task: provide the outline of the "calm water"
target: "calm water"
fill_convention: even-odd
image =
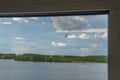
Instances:
[[[33,62],[26,62],[10,60],[0,60],[0,80],[107,80],[107,64],[98,63],[100,64],[94,63],[56,63],[40,62],[37,63]]]

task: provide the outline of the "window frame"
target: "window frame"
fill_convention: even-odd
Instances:
[[[41,0],[36,1],[34,0],[23,0],[17,1],[13,0],[11,1],[6,0],[2,0],[1,2],[0,0],[0,16],[10,16],[11,14],[11,17],[15,15],[16,16],[18,15],[23,16],[27,14],[42,14],[47,13],[45,14],[54,13],[69,12],[73,12],[78,11],[83,12],[94,11],[109,10],[109,19],[108,40],[109,40],[108,45],[109,62],[108,65],[108,80],[119,80],[120,78],[119,73],[120,75],[120,62],[119,64],[120,59],[119,56],[120,56],[119,52],[120,48],[120,35],[119,37],[120,31],[120,18],[120,11],[119,0],[114,1],[110,0],[77,0],[43,0],[45,1]]]

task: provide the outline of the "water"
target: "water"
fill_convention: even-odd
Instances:
[[[10,60],[0,60],[0,80],[107,80],[107,64],[97,63],[57,63],[41,62],[36,62],[38,63],[32,62],[26,62]]]

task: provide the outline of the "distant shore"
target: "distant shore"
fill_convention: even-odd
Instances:
[[[12,59],[16,61],[24,61],[39,62],[53,62],[68,63],[107,63],[107,56],[103,56],[99,55],[100,56],[96,55],[98,56],[91,55],[93,56],[68,56],[54,55],[50,55],[52,56],[48,55],[34,54],[24,54],[20,55],[12,54],[0,54],[0,59]]]

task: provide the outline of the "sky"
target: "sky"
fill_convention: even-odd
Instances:
[[[107,55],[108,45],[108,15],[104,14],[100,15],[82,15],[62,16],[50,16],[30,17],[4,17],[0,18],[0,53],[6,54],[7,53],[13,53],[18,54],[31,53],[49,55],[71,55],[78,56],[97,55]]]

